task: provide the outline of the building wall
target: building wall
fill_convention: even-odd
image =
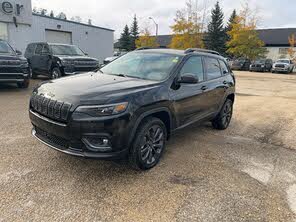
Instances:
[[[290,48],[288,47],[266,47],[268,51],[268,52],[266,56],[266,58],[269,58],[273,60],[274,61],[275,61],[281,58],[289,58],[289,54],[288,56],[287,51]],[[296,48],[294,48],[295,50],[296,52]]]
[[[64,21],[59,20],[41,16],[33,15],[32,21],[32,25],[21,25],[21,24],[17,27],[12,23],[9,24],[8,32],[9,38],[9,42],[16,48],[23,52],[24,52],[28,43],[35,42],[39,42],[46,41],[45,32],[46,29],[60,31],[71,32],[73,44],[78,46],[85,52],[89,54],[89,56],[97,58],[102,62],[105,58],[113,55],[113,46],[114,32],[111,30],[103,29],[85,25]]]

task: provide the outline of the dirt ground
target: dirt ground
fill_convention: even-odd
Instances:
[[[41,144],[30,135],[31,126],[28,117],[28,105],[31,89],[23,90],[7,85],[0,87],[0,149],[0,222],[9,221],[168,221],[204,221],[208,222],[239,221],[275,221],[292,222],[296,221],[296,75],[236,72],[237,82],[237,92],[234,119],[227,131],[214,131],[209,124],[191,126],[173,136],[169,143],[165,154],[159,166],[149,172],[137,172],[130,169],[127,164],[101,161],[80,159],[59,153]],[[40,81],[34,81],[31,86],[35,85]]]

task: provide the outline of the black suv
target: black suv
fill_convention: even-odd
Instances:
[[[248,59],[243,58],[239,58],[239,59],[234,60],[231,66],[231,69],[234,70],[249,71],[250,65],[251,65],[251,61]]]
[[[21,52],[17,51],[14,50],[6,41],[2,40],[0,40],[0,83],[16,83],[19,88],[28,88],[30,79],[30,71],[27,60],[23,57],[21,56]]]
[[[99,68],[99,63],[97,59],[88,57],[83,51],[76,46],[72,45],[59,44],[41,43],[32,43],[27,46],[25,56],[28,60],[30,67],[32,71],[32,78],[34,78],[38,75],[45,75],[52,79],[55,79],[67,75],[71,75],[86,72],[93,71]]]
[[[82,157],[105,159],[123,158],[128,156],[132,166],[144,170],[154,167],[159,161],[164,151],[166,142],[172,133],[195,122],[206,121],[211,121],[214,128],[224,130],[229,126],[232,117],[233,105],[235,98],[235,79],[224,58],[211,51],[195,49],[189,49],[185,51],[165,49],[150,49],[131,52],[119,58],[96,72],[45,82],[33,91],[30,103],[30,117],[33,127],[32,133],[39,140],[50,147],[64,153]]]
[[[255,71],[266,72],[264,71],[271,72],[273,64],[273,61],[270,59],[261,59],[254,61],[250,66],[250,70],[251,72]]]

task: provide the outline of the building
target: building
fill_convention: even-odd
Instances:
[[[279,28],[275,29],[263,29],[257,30],[260,39],[264,42],[268,52],[266,56],[266,57],[271,59],[275,61],[276,60],[282,58],[288,58],[288,50],[290,46],[288,38],[293,34],[294,34],[296,39],[296,28]],[[170,44],[172,39],[172,35],[159,35],[157,39],[158,43],[162,48],[165,47],[169,47],[169,43]],[[115,43],[115,47],[119,47],[119,43]],[[296,52],[296,47],[295,50]]]
[[[90,56],[97,58],[102,62],[105,58],[113,55],[114,30],[100,27],[56,18],[32,13],[32,7],[31,0],[0,0],[0,38],[6,40],[15,48],[23,52],[25,51],[27,45],[32,42],[43,42],[58,43],[73,44],[79,47]]]

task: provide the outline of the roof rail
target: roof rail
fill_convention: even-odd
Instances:
[[[193,52],[197,52],[208,53],[216,55],[220,55],[220,53],[216,52],[217,51],[203,49],[199,48],[190,48],[185,50],[185,54],[188,54]]]
[[[137,51],[146,50],[149,49],[154,49],[151,47],[140,47],[134,50]]]

